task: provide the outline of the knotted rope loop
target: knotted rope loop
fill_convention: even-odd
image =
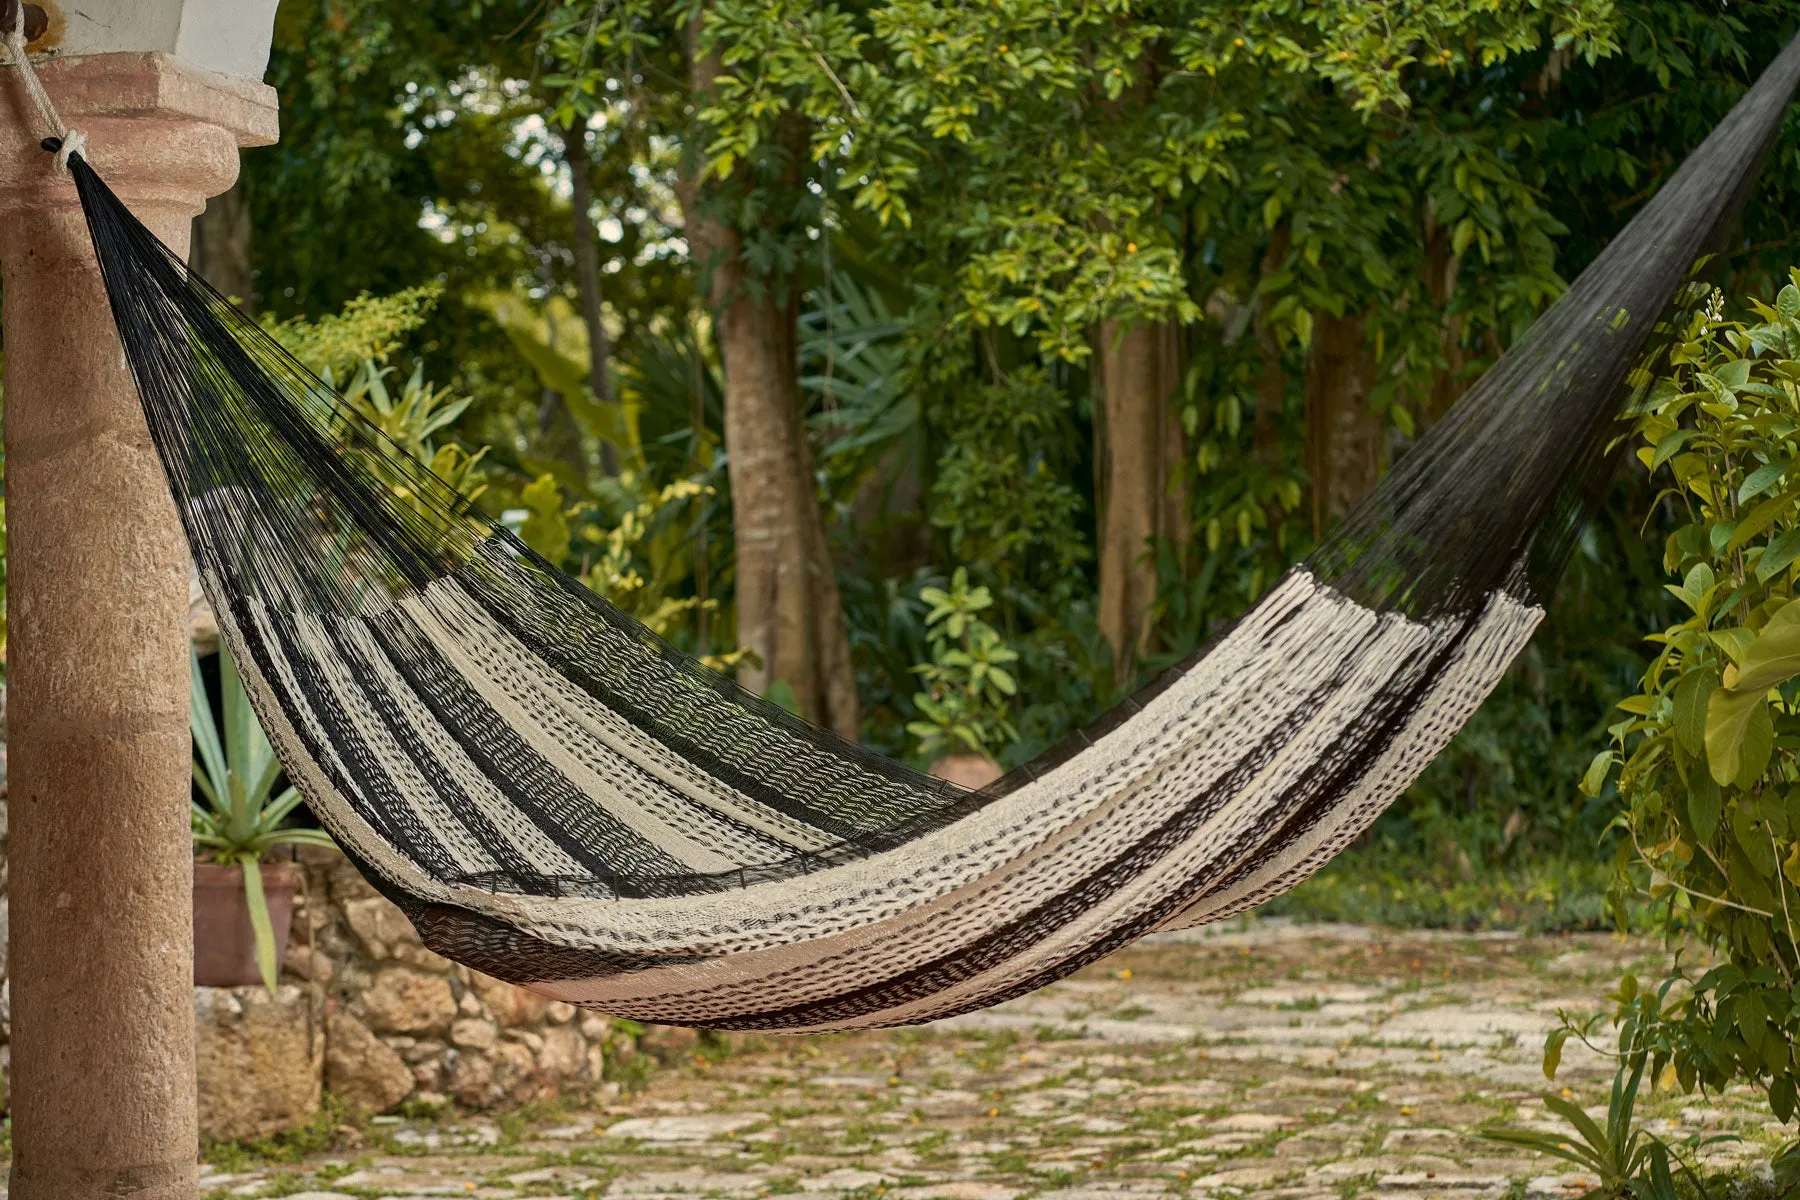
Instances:
[[[40,124],[52,132],[39,142],[42,149],[55,154],[58,168],[67,172],[70,158],[82,152],[86,145],[86,135],[81,131],[65,125],[43,85],[28,56],[23,5],[18,8],[13,26],[5,31],[5,40],[13,61],[17,65]]]

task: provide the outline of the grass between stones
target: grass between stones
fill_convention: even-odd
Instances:
[[[581,1200],[755,1200],[776,1195],[831,1200],[1131,1200],[1262,1197],[1272,1200],[1559,1200],[1582,1195],[1593,1182],[1469,1135],[1494,1120],[1550,1128],[1542,1103],[1541,1046],[1560,1009],[1590,1009],[1623,969],[1652,974],[1665,956],[1655,944],[1603,935],[1454,934],[1250,919],[1212,930],[1154,938],[1051,988],[999,1008],[917,1030],[812,1038],[740,1038],[652,1075],[604,1107],[549,1106],[505,1114],[415,1114],[391,1123],[334,1126],[332,1142],[274,1155],[213,1148],[202,1187],[208,1197],[307,1196],[310,1200],[457,1195],[503,1200],[558,1196]],[[1760,1094],[1736,1089],[1722,1096],[1650,1095],[1642,1119],[1673,1145],[1728,1131],[1741,1140],[1706,1150],[1702,1170],[1742,1195],[1757,1191],[1757,1165],[1791,1133],[1773,1125]],[[1557,1081],[1585,1104],[1601,1103],[1611,1066],[1591,1051],[1572,1046]]]

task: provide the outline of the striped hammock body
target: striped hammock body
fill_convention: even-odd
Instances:
[[[265,713],[273,742],[342,844],[403,896],[434,949],[557,997],[641,1020],[764,1029],[837,1029],[932,1020],[1030,990],[1156,928],[1179,928],[1236,913],[1309,874],[1364,828],[1423,769],[1488,693],[1543,614],[1501,592],[1477,618],[1420,622],[1364,609],[1297,571],[1196,665],[1092,746],[991,800],[925,782],[845,770],[809,739],[782,736],[619,630],[588,617],[585,598],[520,611],[483,585],[452,576],[378,614],[295,618],[296,609],[244,604],[220,623],[254,695],[275,700]],[[673,725],[745,747],[739,780],[701,770],[656,727]],[[647,722],[594,699],[601,686],[646,699]],[[894,821],[918,822],[920,831],[889,851],[864,848],[857,834],[890,838]],[[499,541],[485,564],[502,580],[522,562]],[[593,635],[574,645],[560,631],[586,624]],[[1381,732],[1378,754],[1352,731]]]
[[[1375,494],[1225,634],[1088,730],[977,793],[905,768],[797,719],[679,653],[533,553],[392,444],[196,277],[133,219],[79,154],[70,157],[127,357],[220,629],[289,776],[359,868],[409,915],[434,951],[549,996],[640,1020],[734,1029],[819,1031],[920,1023],[1000,1002],[1056,979],[1150,932],[1220,920],[1294,886],[1366,828],[1466,722],[1529,639],[1597,486],[1608,477],[1611,425],[1654,363],[1670,307],[1695,300],[1690,271],[1722,242],[1785,112],[1800,66],[1790,46],[1720,127],[1546,315],[1400,460]]]

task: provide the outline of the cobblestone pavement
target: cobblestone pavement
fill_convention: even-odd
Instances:
[[[783,1194],[828,1200],[1137,1200],[1249,1196],[1283,1200],[1459,1200],[1577,1196],[1593,1183],[1467,1136],[1471,1128],[1496,1117],[1552,1130],[1542,1106],[1541,1047],[1558,1009],[1594,1010],[1625,969],[1652,976],[1663,958],[1656,946],[1598,935],[1551,938],[1410,933],[1253,920],[1149,941],[1063,983],[998,1009],[915,1030],[822,1038],[733,1040],[724,1052],[660,1071],[603,1107],[538,1115],[379,1122],[301,1164],[205,1172],[201,1192],[215,1196],[304,1196],[308,1200],[419,1196],[750,1199]],[[1757,1094],[1655,1096],[1642,1107],[1651,1128],[1673,1142],[1731,1131],[1743,1139],[1706,1149],[1708,1167],[1751,1170],[1782,1137]],[[1568,1050],[1556,1085],[1598,1103],[1610,1066],[1578,1044]]]

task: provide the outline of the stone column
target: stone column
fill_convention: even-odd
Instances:
[[[39,147],[16,74],[0,67],[0,265],[4,272],[6,498],[9,529],[10,842],[13,1171],[14,1200],[192,1197],[195,1193],[197,1150],[192,973],[189,691],[186,644],[187,550],[118,342],[74,187]],[[40,71],[66,122],[89,135],[88,161],[145,223],[178,253],[185,253],[191,218],[236,179],[239,146],[275,140],[274,94],[261,84],[208,74],[161,53],[116,53],[46,62]]]

